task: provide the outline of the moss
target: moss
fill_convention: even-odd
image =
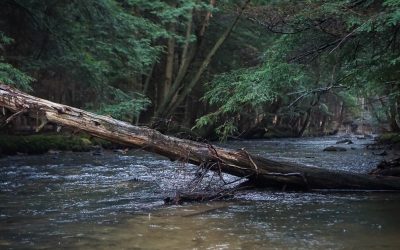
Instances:
[[[50,150],[59,150],[82,151],[89,151],[94,144],[88,139],[83,137],[64,135],[30,135],[26,136],[8,135],[0,135],[0,154],[14,154],[18,153],[35,154],[39,154],[48,152]]]
[[[113,149],[117,147],[116,144],[113,143],[109,141],[99,138],[89,138],[91,139],[86,138],[93,144],[91,145],[96,145],[100,146],[105,149]]]
[[[400,144],[400,133],[384,133],[386,134],[382,134],[378,139],[378,141],[382,143],[395,144]]]
[[[94,146],[99,146],[105,149],[114,149],[119,148],[122,146],[106,140],[92,137],[86,134],[74,134],[74,135],[67,133],[63,134],[55,133],[46,133],[48,134],[24,135],[14,135],[0,134],[0,155],[12,155],[17,153],[36,154],[40,154],[48,152],[50,150],[70,151],[79,152],[83,152],[92,150]]]

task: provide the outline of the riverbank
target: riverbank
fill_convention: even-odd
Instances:
[[[63,151],[82,152],[95,151],[100,148],[105,149],[117,149],[121,148],[121,145],[87,135],[83,133],[73,133],[69,131],[61,133],[50,132],[46,132],[38,134],[28,134],[24,133],[18,134],[7,134],[3,131],[0,135],[0,156],[22,154],[27,154],[31,155],[38,154],[42,154],[53,151]],[[185,139],[194,140],[202,140],[197,134],[190,133],[190,130],[180,131],[181,132],[173,131],[168,131],[166,134]],[[293,138],[293,135],[289,134],[283,134],[276,133],[256,139],[274,139]],[[207,138],[208,141],[218,141],[217,136],[212,138]],[[228,140],[237,140],[237,138],[231,138]]]
[[[400,133],[384,133],[377,138],[377,142],[381,144],[385,144],[390,145],[396,146],[395,147],[400,149]]]
[[[400,133],[385,133],[380,135],[374,139],[374,143],[367,145],[367,149],[376,151],[375,154],[382,156],[384,156],[384,160],[386,161],[390,161],[394,159],[396,159],[400,157]]]
[[[33,154],[42,154],[51,151],[62,151],[85,152],[93,150],[97,147],[106,148],[113,148],[115,145],[110,142],[104,140],[83,135],[59,134],[50,133],[48,134],[22,135],[12,135],[0,134],[0,155]]]
[[[18,135],[0,134],[0,155],[33,154],[42,154],[51,151],[61,151],[84,152],[95,150],[99,148],[108,149],[113,149],[120,148],[120,145],[104,140],[97,138],[91,137],[85,134],[59,133],[42,133],[44,134]],[[392,149],[396,150],[400,149],[400,133],[385,133],[376,138],[376,143],[371,145],[374,147],[378,147],[381,149]],[[286,138],[288,139],[293,138],[288,136],[269,136],[262,139],[270,140]],[[311,138],[314,136],[310,136],[306,138]]]

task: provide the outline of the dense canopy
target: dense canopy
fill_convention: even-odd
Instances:
[[[166,132],[193,131],[203,136],[225,138],[229,136],[256,137],[272,135],[293,136],[333,133],[343,124],[354,125],[379,124],[381,129],[400,130],[399,123],[400,44],[398,34],[400,26],[400,2],[395,0],[282,1],[196,0],[185,1],[175,0],[97,0],[71,1],[5,0],[0,2],[0,81],[51,100],[92,110],[134,123],[147,124]]]

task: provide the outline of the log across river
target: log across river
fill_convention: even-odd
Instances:
[[[321,168],[305,166],[297,164],[280,162],[249,154],[245,149],[235,150],[227,149],[204,143],[181,139],[165,135],[155,130],[144,127],[140,127],[105,116],[99,115],[32,96],[6,85],[0,85],[0,106],[9,110],[13,113],[5,122],[9,122],[18,115],[25,114],[40,120],[39,129],[48,122],[66,127],[80,130],[94,136],[118,143],[139,147],[144,150],[165,156],[172,160],[187,162],[212,170],[246,178],[254,185],[260,187],[268,187],[272,186],[287,187],[298,189],[332,189],[369,190],[400,190],[400,177],[376,176],[323,169]]]

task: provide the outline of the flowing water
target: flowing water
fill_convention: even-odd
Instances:
[[[260,190],[238,193],[232,200],[176,206],[164,206],[163,198],[173,195],[176,190],[187,188],[195,173],[196,167],[179,163],[174,163],[164,158],[140,151],[131,151],[125,155],[109,152],[99,155],[88,153],[62,153],[57,155],[15,156],[0,159],[0,249],[194,249],[400,249],[400,194],[387,192],[283,192]],[[323,147],[335,144],[336,137],[321,138],[242,141],[230,142],[223,146],[234,148],[244,148],[250,152],[274,159],[296,162],[326,168],[368,173],[382,158],[364,149],[366,140],[358,140],[354,145],[347,145],[348,152],[322,152]],[[225,180],[234,180],[229,176],[225,176]]]

